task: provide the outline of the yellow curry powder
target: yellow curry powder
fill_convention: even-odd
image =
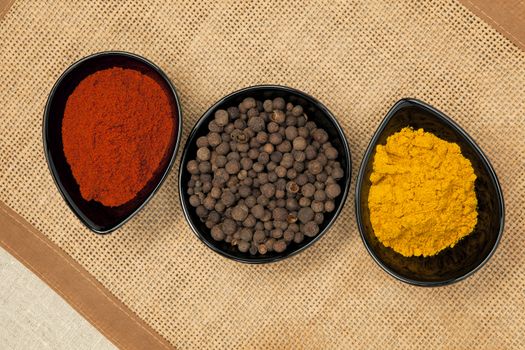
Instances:
[[[370,220],[377,238],[386,246],[405,256],[432,256],[444,249],[455,245],[459,240],[472,232],[477,222],[477,200],[474,188],[476,176],[470,161],[463,156],[458,145],[445,141],[422,129],[416,130],[405,128],[387,138],[386,145],[377,145],[371,177],[371,184],[368,201],[370,212]]]

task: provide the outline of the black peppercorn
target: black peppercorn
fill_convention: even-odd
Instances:
[[[314,217],[314,211],[309,207],[304,207],[300,209],[297,216],[299,221],[303,222],[301,223],[306,223],[312,221]]]
[[[328,141],[329,137],[326,131],[318,128],[312,131],[312,137],[313,139],[321,144],[325,143]]]
[[[228,207],[232,206],[235,202],[235,197],[234,193],[230,190],[224,190],[221,196],[221,202],[227,207]]]
[[[227,218],[223,220],[222,227],[223,232],[228,235],[235,233],[237,229],[237,224],[231,219]]]
[[[210,191],[210,196],[215,199],[219,199],[221,197],[222,193],[222,191],[220,187],[212,187],[212,189]]]
[[[260,230],[256,230],[253,235],[253,240],[255,243],[259,243],[264,242],[265,238],[266,240],[266,236],[264,232],[265,231]]]
[[[287,172],[287,169],[284,167],[280,165],[275,168],[275,172],[278,177],[281,178],[285,177]]]
[[[343,178],[344,174],[344,171],[339,167],[334,167],[332,170],[331,176],[336,180]]]
[[[275,187],[272,183],[268,183],[261,186],[261,190],[262,194],[263,195],[268,198],[270,198],[274,196],[275,192]]]
[[[213,210],[215,206],[216,202],[216,200],[210,196],[207,196],[203,201],[202,203],[204,207],[208,210]]]
[[[264,209],[263,205],[259,204],[257,204],[250,209],[251,213],[256,219],[260,219],[263,217],[264,213]],[[266,196],[265,198],[267,198]]]
[[[194,160],[190,160],[187,165],[187,169],[190,174],[199,174],[199,164],[198,162]]]
[[[323,166],[321,162],[316,159],[309,161],[307,167],[311,174],[316,175],[321,173],[323,169]]]
[[[254,117],[249,118],[247,124],[248,127],[255,132],[260,132],[264,130],[265,126],[265,122],[263,118],[258,116],[254,116]]]
[[[274,110],[270,117],[270,119],[274,122],[278,124],[284,123],[286,119],[286,116],[284,112],[280,110]]]
[[[276,150],[282,153],[286,153],[291,151],[292,149],[292,145],[290,141],[288,140],[283,140],[281,143],[276,146]]]
[[[268,134],[266,132],[262,131],[259,131],[256,136],[256,140],[261,144],[263,144],[267,142],[268,140]]]
[[[215,118],[214,120],[216,124],[220,127],[222,127],[228,124],[229,120],[229,116],[227,111],[220,109],[215,112]],[[210,131],[217,131],[215,130],[211,130],[210,128]]]
[[[310,130],[312,130],[316,129],[317,126],[316,126],[315,122],[311,121],[307,121],[305,125],[304,126]]]
[[[284,110],[286,105],[286,104],[283,98],[279,97],[278,97],[273,100],[273,109],[276,110],[274,109],[280,110]]]
[[[306,197],[301,197],[298,202],[300,207],[309,207],[311,203],[311,199]]]
[[[317,151],[315,147],[311,145],[308,145],[305,150],[305,158],[308,160],[312,160],[316,158],[317,156]]]
[[[273,144],[271,143],[266,143],[261,147],[261,151],[269,155],[270,154],[273,152],[274,152],[275,148]],[[271,133],[270,137],[272,135]]]
[[[257,201],[255,196],[251,195],[252,196],[248,196],[245,200],[245,204],[248,208],[252,208],[253,206],[257,204]]]
[[[303,186],[308,182],[308,178],[307,175],[303,174],[299,174],[296,178],[295,181],[299,186]]]
[[[226,169],[226,172],[231,175],[233,174],[237,174],[241,169],[241,165],[238,160],[231,160],[225,165],[224,169]]]
[[[202,147],[207,147],[209,146],[208,139],[206,136],[202,136],[198,138],[196,142],[197,147],[201,148]]]
[[[314,200],[313,202],[312,200],[311,206],[312,210],[316,213],[320,213],[320,212],[324,211],[324,203],[319,201]]]
[[[273,169],[277,166],[274,164],[273,163],[273,167],[269,167],[268,170],[272,172],[269,172],[268,175],[268,180],[269,182],[273,182],[277,181],[278,177],[277,174],[271,169],[275,170]]]
[[[293,241],[298,244],[302,242],[304,239],[304,234],[301,232],[295,232],[294,236]]]
[[[251,109],[256,107],[256,101],[255,99],[251,97],[247,97],[242,101],[243,107],[247,110]]]
[[[329,147],[324,150],[324,153],[328,159],[333,160],[337,159],[338,155],[338,152],[336,148],[332,147]]]
[[[322,224],[324,220],[324,216],[323,213],[316,213],[314,217],[314,222],[319,225],[321,225]]]
[[[291,112],[293,116],[298,117],[302,115],[303,113],[303,107],[301,105],[297,105],[292,108]]]
[[[258,162],[257,162],[253,164],[252,169],[253,170],[257,173],[258,173],[264,170],[264,165],[262,163]]]
[[[221,241],[225,238],[225,234],[219,226],[216,225],[211,228],[211,235],[213,239],[217,241]]]
[[[326,186],[325,191],[328,198],[333,199],[337,197],[341,193],[341,189],[339,185],[336,183],[331,183]]]
[[[206,147],[202,147],[197,150],[197,158],[201,161],[208,161],[210,158],[211,154],[210,150]]]
[[[289,181],[286,185],[286,189],[289,193],[294,194],[298,192],[299,192],[300,187],[299,186],[296,182],[292,181]]]
[[[301,192],[303,196],[309,198],[313,196],[315,192],[316,191],[315,186],[310,183],[308,183],[301,187]]]
[[[252,243],[249,249],[249,253],[252,255],[256,255],[258,251],[257,245],[252,241]]]
[[[232,208],[232,218],[237,221],[241,221],[245,220],[248,215],[249,211],[249,208],[244,204],[239,204]]]
[[[294,237],[295,233],[294,232],[290,230],[286,230],[285,232],[284,230],[283,237],[284,241],[288,243],[292,241]]]
[[[219,133],[214,132],[210,132],[207,137],[207,142],[209,146],[214,147],[218,146],[222,141],[222,139]],[[204,147],[206,146],[202,146],[200,147]]]
[[[280,229],[275,229],[271,230],[270,235],[272,238],[277,239],[281,238],[283,235],[283,230],[279,228]]]
[[[286,242],[282,239],[277,241],[273,244],[273,250],[277,253],[281,253],[285,251],[287,246]]]
[[[200,205],[202,203],[197,195],[191,195],[189,198],[189,202],[191,206],[196,207]]]
[[[200,218],[205,218],[207,216],[208,212],[208,210],[202,205],[200,205],[196,207],[196,212],[197,216],[202,217]]]
[[[246,185],[243,185],[238,188],[238,192],[241,197],[244,198],[248,197],[252,192],[250,187]]]
[[[263,107],[264,111],[268,113],[273,111],[273,104],[271,100],[265,100],[263,103]]]
[[[307,128],[303,127],[300,127],[296,130],[298,130],[298,135],[306,139],[310,136],[310,132]]]
[[[307,141],[302,137],[298,136],[293,141],[293,149],[298,151],[302,151],[306,149],[307,145]]]
[[[291,211],[297,210],[300,208],[298,203],[297,199],[293,198],[288,198],[286,201],[286,208]]]
[[[264,206],[268,205],[269,201],[269,198],[261,194],[257,198],[257,204],[261,204],[259,205]],[[262,218],[262,213],[261,216]]]
[[[223,184],[227,182],[229,179],[229,175],[224,168],[220,168],[215,171],[213,181],[215,186],[216,183],[218,186]]]
[[[290,141],[293,141],[298,135],[297,128],[294,126],[288,126],[285,130],[286,139]]]
[[[287,223],[292,224],[296,222],[297,222],[298,218],[296,214],[294,213],[290,213],[289,215],[288,213],[287,219]]]
[[[311,221],[303,225],[303,230],[302,230],[304,234],[305,235],[309,237],[313,237],[319,233],[319,226],[313,221]]]
[[[220,168],[224,167],[228,160],[227,159],[225,156],[226,155],[218,155],[216,159],[216,163],[215,165],[219,168]],[[213,168],[213,163],[212,166]]]
[[[274,145],[276,145],[280,144],[283,140],[283,138],[281,134],[279,133],[271,133],[269,136],[269,142]]]
[[[278,163],[282,160],[283,154],[281,152],[277,151],[276,151],[270,154],[270,160],[273,162]]]
[[[198,169],[200,173],[207,173],[211,172],[211,163],[207,161],[203,161],[205,162],[200,162],[198,166]]]
[[[250,213],[242,223],[243,226],[247,228],[251,228],[255,227],[255,226],[257,222],[256,218],[252,215]]]
[[[287,220],[288,215],[288,211],[284,208],[276,207],[278,208],[273,209],[272,214],[272,218],[277,221],[283,221]]]
[[[332,201],[327,201],[324,203],[325,207],[325,211],[328,212],[333,212],[331,211],[335,210],[335,203]]]
[[[247,253],[250,248],[250,244],[249,242],[244,240],[240,240],[237,245],[239,251],[243,253]]]
[[[322,172],[316,175],[316,179],[318,182],[322,183],[326,182],[328,178],[328,174],[326,172]]]
[[[229,107],[227,110],[228,113],[231,119],[235,119],[239,118],[240,113],[238,108],[236,107]]]
[[[286,193],[285,192],[284,190],[276,190],[275,195],[275,196],[277,199],[284,198]]]

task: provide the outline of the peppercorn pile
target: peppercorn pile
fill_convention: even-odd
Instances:
[[[327,132],[308,119],[301,106],[292,104],[279,97],[272,100],[257,101],[253,98],[246,98],[238,106],[216,111],[214,118],[208,125],[209,133],[197,139],[196,159],[188,161],[187,169],[191,176],[188,185],[189,203],[195,208],[196,213],[210,230],[214,240],[227,242],[237,247],[240,252],[248,252],[253,255],[273,252],[282,253],[292,242],[301,243],[306,237],[316,237],[324,220],[324,214],[335,210],[334,199],[341,195],[341,186],[336,182],[345,175],[338,160],[338,151],[331,145]]]

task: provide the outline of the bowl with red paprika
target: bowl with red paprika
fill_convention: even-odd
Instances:
[[[130,53],[113,51],[97,53],[79,60],[68,68],[59,78],[52,89],[45,108],[43,124],[43,134],[44,150],[50,171],[59,191],[68,205],[80,220],[95,233],[104,234],[114,231],[136,214],[152,197],[165,179],[175,159],[182,128],[182,117],[180,103],[175,88],[166,75],[159,67],[143,57]]]

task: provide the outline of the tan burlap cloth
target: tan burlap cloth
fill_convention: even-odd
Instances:
[[[525,213],[523,203],[525,192],[525,54],[455,1],[418,2],[414,1],[217,1],[147,1],[132,3],[100,1],[16,2],[0,25],[0,200],[8,204],[83,266],[125,304],[177,348],[400,348],[501,349],[525,347]],[[145,56],[162,67],[179,90],[184,111],[183,145],[192,126],[206,109],[225,94],[253,84],[280,83],[306,91],[321,100],[336,115],[347,134],[353,157],[353,189],[335,226],[315,245],[294,258],[275,264],[250,266],[224,259],[204,246],[192,233],[181,212],[177,187],[177,163],[156,197],[131,221],[110,236],[98,236],[83,227],[66,205],[54,185],[44,158],[41,137],[41,118],[48,93],[61,72],[80,57],[102,50],[126,50]],[[475,138],[492,162],[502,184],[506,201],[506,230],[496,254],[482,270],[461,283],[441,288],[426,289],[406,285],[388,276],[369,257],[359,237],[354,215],[354,178],[367,143],[388,109],[399,99],[406,96],[423,99],[451,116]]]

